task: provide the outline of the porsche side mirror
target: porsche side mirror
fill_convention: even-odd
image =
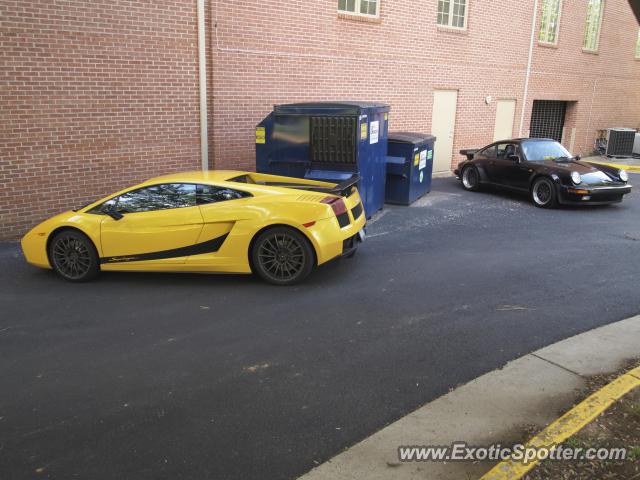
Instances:
[[[513,155],[508,155],[507,159],[512,161],[516,163],[519,163],[520,161],[520,157],[517,155],[515,155],[511,154]]]
[[[577,161],[581,160],[581,156],[579,155],[577,155],[573,158]]]
[[[112,207],[108,207],[102,211],[116,221],[120,220],[125,216]]]

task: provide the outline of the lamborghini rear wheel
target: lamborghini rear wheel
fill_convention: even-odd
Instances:
[[[80,282],[87,281],[95,277],[99,271],[98,255],[92,242],[85,235],[78,231],[74,230],[63,230],[55,235],[49,244],[49,249],[48,253],[50,262],[53,269],[66,280],[74,282]]]
[[[274,227],[260,234],[253,243],[251,254],[253,269],[265,280],[276,285],[291,285],[299,282],[309,275],[313,267],[314,261],[314,254],[311,246],[306,238],[296,230],[288,227]]]

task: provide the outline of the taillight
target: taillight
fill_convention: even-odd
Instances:
[[[342,198],[338,197],[329,197],[329,196],[322,199],[321,202],[330,205],[333,210],[335,215],[338,216],[347,212],[346,206]]]

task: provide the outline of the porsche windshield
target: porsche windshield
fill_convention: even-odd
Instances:
[[[521,144],[521,147],[527,160],[530,161],[538,161],[564,159],[568,160],[572,158],[571,153],[567,150],[558,142],[550,140],[548,141],[542,140],[540,141],[526,141]]]

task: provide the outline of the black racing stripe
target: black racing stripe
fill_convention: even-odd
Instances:
[[[226,234],[219,237],[200,243],[185,247],[168,250],[138,254],[118,256],[108,257],[101,257],[100,264],[113,263],[134,262],[141,261],[155,260],[188,256],[217,252],[221,247],[229,234]]]

